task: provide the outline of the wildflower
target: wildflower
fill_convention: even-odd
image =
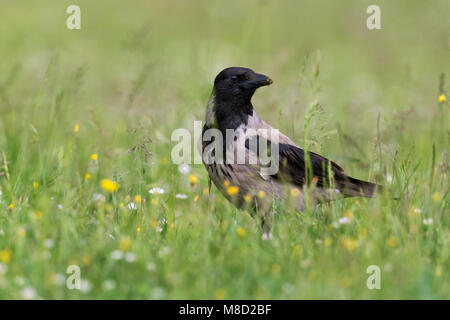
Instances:
[[[132,263],[136,260],[135,255],[135,254],[130,252],[125,255],[125,259],[128,263]]]
[[[443,103],[447,101],[445,94],[441,93],[443,94],[439,95],[438,100],[439,103]]]
[[[86,173],[84,176],[84,181],[87,182],[90,178],[91,180],[91,176],[92,177],[90,173]]]
[[[24,238],[26,235],[26,229],[23,227],[21,226],[17,228],[16,233],[17,231],[17,236],[20,238]]]
[[[105,201],[105,196],[103,194],[97,193],[93,193],[91,200],[94,201]]]
[[[103,282],[102,287],[105,291],[109,291],[114,289],[116,287],[116,283],[115,281],[111,279],[108,279]]]
[[[207,196],[209,193],[209,189],[208,188],[204,188],[202,194],[203,192],[203,195]]]
[[[136,203],[140,204],[142,202],[142,198],[141,195],[135,195],[134,199]]]
[[[136,203],[132,202],[130,202],[127,207],[128,209],[133,210],[137,210],[137,206]]]
[[[91,160],[96,161],[98,160],[98,155],[96,152],[95,154],[91,154],[90,157]]]
[[[74,132],[77,133],[79,132],[79,124],[75,124],[74,128]]]
[[[111,252],[111,258],[114,260],[119,260],[123,258],[123,252],[119,250],[115,250]]]
[[[244,230],[242,227],[238,227],[236,232],[238,233],[236,234],[240,237],[244,237],[246,234],[245,228]]]
[[[8,264],[10,262],[11,258],[11,252],[9,250],[5,249],[0,251],[0,261],[6,264]]]
[[[386,180],[390,185],[392,183],[393,179],[392,175],[388,174],[386,176]]]
[[[196,195],[193,200],[195,201],[193,202],[197,202],[199,198],[199,195]]]
[[[357,241],[353,238],[342,238],[341,241],[342,246],[348,251],[351,252],[355,250],[358,246],[358,245]]]
[[[39,187],[39,182],[35,182],[37,181],[33,182],[33,188],[36,189]]]
[[[186,199],[189,197],[185,194],[181,194],[177,193],[175,197],[178,199]]]
[[[230,184],[231,183],[227,180],[223,180],[225,181],[223,183],[225,187],[228,187]]]
[[[83,278],[80,282],[80,291],[86,293],[90,291],[91,291],[91,285],[89,281],[84,279]]]
[[[12,210],[13,209],[15,205],[12,203],[8,206],[8,210]]]
[[[235,186],[229,186],[228,188],[227,186],[227,191],[228,195],[232,196],[238,193],[239,189],[239,187]]]
[[[138,228],[136,229],[139,234],[141,232],[141,228],[140,227],[136,227]]]
[[[433,218],[429,217],[431,218],[427,218],[423,219],[423,224],[426,225],[432,225],[433,223]]]
[[[180,164],[178,167],[178,171],[182,174],[189,174],[191,171],[191,167],[187,164]]]
[[[37,210],[33,211],[33,218],[36,220],[40,220],[42,217],[42,212],[40,210]]]
[[[252,199],[251,195],[247,193],[247,194],[244,195],[244,198],[245,202],[250,203]]]
[[[215,300],[224,300],[226,297],[226,291],[222,289],[219,289],[215,290],[213,295]]]
[[[53,247],[54,245],[54,241],[51,239],[46,239],[44,242],[45,247],[49,248],[49,249]]]
[[[189,174],[189,181],[191,185],[195,185],[198,181],[198,177],[195,175],[191,174],[190,176]]]
[[[353,211],[351,210],[346,210],[344,214],[344,216],[350,220],[352,220],[354,216]]]
[[[411,218],[417,218],[422,211],[421,209],[414,206],[412,206],[408,211],[408,216]]]
[[[297,188],[292,188],[290,194],[291,192],[291,196],[294,198],[298,198],[300,195],[300,190]]]
[[[28,286],[24,288],[23,288],[20,293],[21,299],[26,300],[31,300],[35,299],[36,295],[36,291],[32,287]]]
[[[161,188],[156,187],[149,190],[150,195],[151,194],[156,194],[156,195],[160,194],[164,194],[165,190]]]
[[[266,194],[265,191],[261,190],[257,193],[257,196],[262,199],[263,198],[264,198]]]
[[[113,181],[109,179],[103,179],[100,184],[103,189],[108,192],[112,192],[110,193],[117,191],[119,188],[119,183],[115,181]]]
[[[272,273],[275,274],[279,274],[281,269],[280,265],[278,264],[273,264],[272,267]]]
[[[388,238],[386,242],[389,247],[393,248],[397,246],[397,239],[394,237],[392,236]]]
[[[347,224],[348,224],[352,221],[350,219],[345,216],[341,217],[338,221],[338,223],[342,225]]]
[[[127,252],[131,246],[132,242],[130,238],[131,237],[125,236],[120,239],[120,243],[119,245],[120,247],[123,252]]]
[[[441,193],[436,192],[434,193],[433,193],[432,197],[432,201],[436,203],[439,203],[442,199],[442,198],[440,194]]]

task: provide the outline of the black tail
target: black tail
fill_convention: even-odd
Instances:
[[[369,182],[356,179],[348,176],[348,180],[344,182],[343,189],[342,191],[344,195],[349,197],[360,196],[371,198],[373,197],[375,192],[381,192],[383,187],[374,183]]]

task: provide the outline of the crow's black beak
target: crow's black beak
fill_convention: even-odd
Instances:
[[[257,77],[255,81],[257,86],[257,87],[269,85],[273,83],[272,79],[271,79],[267,76],[263,74],[256,74]]]

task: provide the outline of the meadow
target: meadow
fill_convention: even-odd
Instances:
[[[450,292],[450,205],[448,188],[450,125],[449,109],[450,89],[450,37],[449,2],[445,0],[421,1],[179,1],[0,1],[0,299],[448,299]],[[262,241],[259,223],[246,212],[233,208],[213,186],[209,192],[207,172],[202,165],[177,166],[171,162],[172,132],[179,127],[193,130],[193,122],[204,119],[205,108],[215,75],[228,66],[244,66],[272,77],[274,84],[257,91],[252,102],[261,117],[299,143],[339,163],[350,176],[383,184],[387,191],[372,199],[352,198],[307,208],[303,214],[286,208],[275,220],[272,240]],[[73,3],[81,7],[81,30],[66,29],[67,7]],[[368,30],[366,8],[373,3],[381,7],[381,30]],[[379,266],[382,288],[369,290],[367,267]],[[68,266],[79,266],[81,289],[67,288]]]

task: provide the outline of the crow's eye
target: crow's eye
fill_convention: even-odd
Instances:
[[[234,74],[231,78],[231,79],[233,82],[237,82],[238,81],[238,77],[235,75]]]

